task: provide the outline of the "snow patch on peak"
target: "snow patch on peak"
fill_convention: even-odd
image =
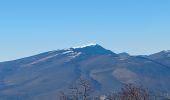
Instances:
[[[66,54],[74,52],[70,50],[68,51],[66,51],[61,54]]]
[[[97,46],[99,45],[95,43],[92,43],[85,45],[82,46],[70,47],[74,49],[81,48],[89,47],[93,46],[91,47]]]

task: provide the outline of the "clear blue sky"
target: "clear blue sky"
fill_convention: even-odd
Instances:
[[[4,61],[37,54],[46,51],[58,49],[67,48],[73,46],[82,45],[90,43],[97,43],[108,49],[109,49],[115,52],[128,52],[135,55],[138,54],[148,54],[156,52],[161,50],[165,50],[170,49],[170,0],[0,0],[0,61]]]

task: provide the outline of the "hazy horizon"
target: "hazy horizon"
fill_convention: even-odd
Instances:
[[[1,47],[0,58],[0,62],[12,60],[25,57],[44,52],[54,50],[67,48],[75,46],[79,46],[84,45],[91,43],[96,43],[102,46],[107,49],[111,50],[116,53],[124,52],[128,52],[132,55],[146,55],[158,52],[164,50],[170,50],[170,38],[170,29],[169,31],[170,23],[170,0],[144,0],[140,1],[132,0],[109,0],[105,1],[99,0],[88,0],[84,1],[74,0],[71,1],[67,0],[60,1],[56,0],[31,0],[27,1],[17,0],[8,0],[6,1],[0,1],[0,43]]]

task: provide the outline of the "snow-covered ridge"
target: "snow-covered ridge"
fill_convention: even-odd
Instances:
[[[92,43],[85,45],[82,46],[70,47],[74,49],[80,48],[83,48],[93,46],[97,46],[99,45],[95,43]]]
[[[45,61],[54,57],[58,56],[58,54],[54,54],[56,55],[51,55],[40,59],[27,64],[23,65],[23,67],[31,66],[32,65]]]

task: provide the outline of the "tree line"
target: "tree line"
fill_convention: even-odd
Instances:
[[[91,95],[94,90],[92,86],[88,80],[84,78],[81,77],[78,82],[68,89],[69,90],[65,92],[61,91],[59,94],[59,100],[170,100],[170,98],[166,97],[166,96],[154,95],[147,89],[143,88],[139,86],[137,86],[133,84],[127,84],[123,86],[120,90],[120,91],[115,92],[111,92],[100,95],[95,96]]]

